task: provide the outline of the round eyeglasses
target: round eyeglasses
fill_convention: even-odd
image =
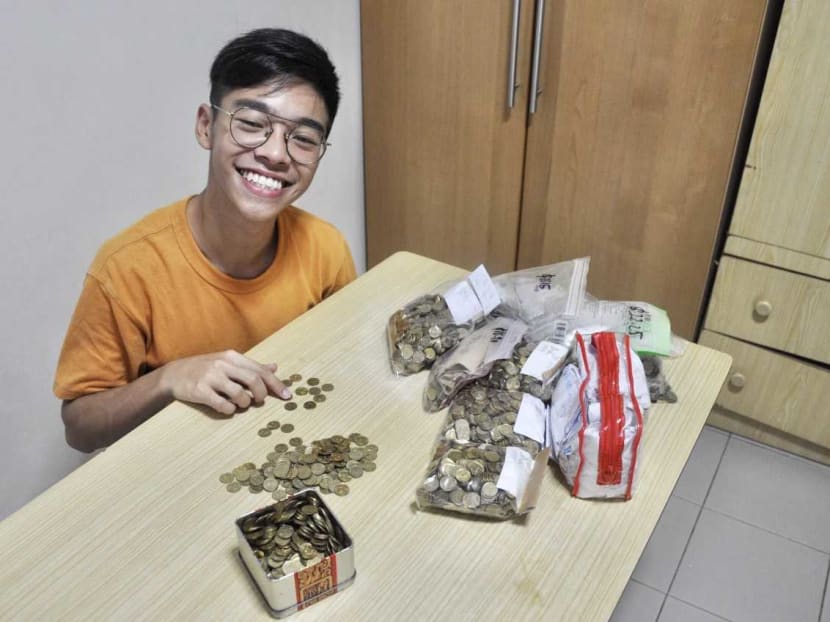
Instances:
[[[210,104],[213,108],[229,116],[230,134],[235,143],[242,147],[251,149],[259,147],[266,143],[274,131],[273,121],[286,125],[287,129],[283,136],[288,154],[295,163],[309,165],[314,164],[322,158],[330,144],[326,142],[323,132],[315,127],[287,119],[249,107],[241,107],[231,112],[225,110],[214,104]]]

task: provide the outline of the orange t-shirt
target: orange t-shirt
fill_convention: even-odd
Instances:
[[[90,268],[61,351],[54,386],[55,396],[66,400],[120,386],[170,361],[194,355],[230,349],[244,352],[356,278],[354,263],[346,241],[333,225],[295,207],[287,207],[277,216],[278,244],[274,262],[264,273],[253,279],[234,279],[214,267],[198,248],[185,218],[186,199],[155,211],[102,246]]]

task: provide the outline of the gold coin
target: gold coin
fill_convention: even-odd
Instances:
[[[312,377],[307,380],[307,384],[310,386],[315,386],[319,384],[320,380],[317,378]]]
[[[231,473],[224,473],[219,476],[219,481],[224,484],[228,484],[234,481],[234,475]]]
[[[313,409],[317,406],[316,402],[312,401],[306,401],[303,405],[305,409]]]
[[[281,430],[285,433],[290,433],[294,431],[294,425],[289,423],[290,424],[285,424],[281,426]]]
[[[294,402],[286,402],[284,406],[285,410],[291,411],[296,409],[298,405]]]
[[[326,383],[321,385],[321,389],[326,392],[329,392],[334,390],[334,385],[330,383]]]

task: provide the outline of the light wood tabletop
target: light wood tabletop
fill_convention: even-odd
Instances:
[[[630,502],[573,499],[552,462],[546,473],[536,508],[523,518],[505,522],[416,510],[414,492],[425,471],[445,412],[426,414],[420,404],[426,373],[399,379],[390,370],[384,331],[389,316],[410,300],[464,274],[463,270],[408,253],[397,253],[251,350],[256,360],[279,362],[281,378],[295,372],[336,386],[315,410],[286,411],[282,401],[270,397],[264,404],[230,418],[211,417],[199,409],[179,402],[171,405],[0,523],[0,620],[271,620],[257,589],[237,557],[234,522],[239,517],[272,502],[269,494],[228,493],[218,476],[248,461],[261,464],[276,444],[298,435],[308,442],[338,434],[362,433],[379,446],[377,470],[351,482],[348,496],[325,495],[325,500],[354,541],[356,579],[350,587],[293,615],[291,619],[368,620],[605,620],[610,616],[653,529],[711,409],[731,362],[728,356],[691,343],[682,357],[665,362],[666,374],[680,402],[653,406],[644,430],[639,486]],[[296,425],[294,433],[260,437],[256,432],[272,419]]]

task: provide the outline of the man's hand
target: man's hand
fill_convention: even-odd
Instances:
[[[252,404],[261,404],[269,394],[285,399],[291,398],[291,392],[275,375],[277,364],[261,364],[233,350],[201,355],[172,361],[160,369],[160,384],[163,390],[169,392],[174,399],[205,405],[222,414],[231,415],[239,409],[246,409]]]

